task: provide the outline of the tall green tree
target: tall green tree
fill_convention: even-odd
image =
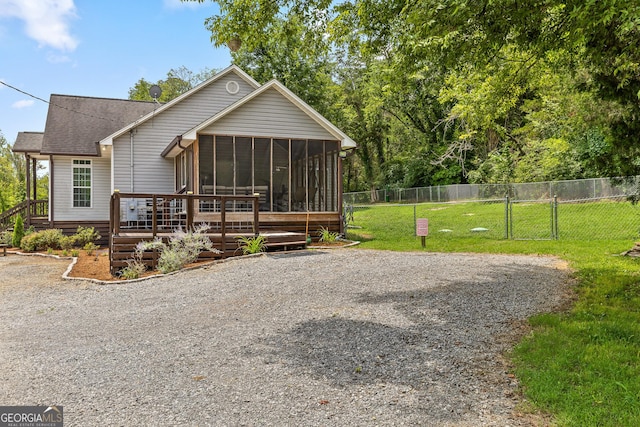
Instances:
[[[25,198],[25,194],[24,175],[25,171],[24,160],[20,155],[13,153],[3,134],[0,131],[0,212],[4,211],[14,206]]]
[[[183,66],[176,69],[170,69],[167,73],[167,77],[154,83],[142,78],[129,90],[129,99],[133,100],[152,101],[153,99],[148,90],[154,85],[158,85],[162,90],[162,94],[157,100],[162,103],[167,102],[186,92],[214,75],[218,71],[213,69],[208,69],[195,73]]]
[[[318,95],[301,85],[295,91],[313,106],[340,105],[326,113],[361,145],[357,155],[347,166],[360,168],[360,174],[353,174],[358,186],[419,185],[469,179],[480,181],[569,178],[599,174],[620,175],[640,172],[640,144],[636,144],[640,113],[640,49],[636,42],[640,25],[640,6],[634,2],[570,0],[478,0],[347,0],[338,3],[324,0],[217,0],[221,13],[206,20],[213,44],[220,46],[235,38],[242,41],[242,48],[233,58],[244,66],[285,81],[291,63],[329,64],[329,67],[299,67],[287,84],[294,86],[303,74],[321,75],[324,85],[307,76],[305,81],[323,88]],[[327,93],[332,97],[322,104]]]

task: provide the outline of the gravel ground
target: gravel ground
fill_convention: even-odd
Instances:
[[[299,426],[437,425],[444,426],[530,425],[534,418],[517,414],[518,386],[502,356],[523,330],[523,320],[535,313],[552,310],[566,301],[570,275],[562,263],[555,258],[493,255],[409,253],[339,249],[250,257],[136,283],[105,285],[59,279],[69,261],[11,255],[0,260],[0,405],[63,405],[66,426],[138,425]]]

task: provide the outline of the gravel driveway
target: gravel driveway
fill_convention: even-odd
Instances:
[[[463,254],[408,253],[342,249],[249,257],[136,283],[105,285],[60,280],[68,262],[44,258],[9,256],[0,260],[0,405],[63,405],[66,426],[140,425],[297,426],[437,425],[442,426],[528,425],[531,419],[517,415],[517,385],[501,355],[511,347],[527,317],[560,306],[568,295],[569,272],[557,258]]]

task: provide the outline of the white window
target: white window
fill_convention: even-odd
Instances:
[[[91,207],[91,200],[92,168],[91,160],[73,160],[73,207]]]

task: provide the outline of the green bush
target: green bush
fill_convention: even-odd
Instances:
[[[97,230],[93,227],[86,227],[78,226],[76,233],[72,236],[73,242],[73,246],[82,247],[90,243],[93,243],[101,238],[101,236]]]
[[[19,247],[21,241],[25,234],[23,221],[22,217],[19,213],[15,219],[12,240],[12,247]]]
[[[238,243],[244,255],[260,253],[266,251],[266,238],[263,236],[248,237],[242,236],[238,238]]]
[[[135,279],[139,278],[141,274],[145,272],[147,268],[143,261],[143,255],[147,247],[147,242],[141,242],[136,245],[134,252],[134,259],[127,260],[127,266],[119,271],[120,278],[127,280]],[[85,245],[85,251],[87,248]],[[156,242],[154,239],[154,243]]]
[[[59,239],[58,243],[60,248],[64,250],[68,250],[71,249],[74,245],[74,240],[72,236],[63,236]]]
[[[322,226],[318,232],[319,237],[321,242],[332,243],[339,239],[339,233],[330,231],[329,229]]]
[[[122,269],[119,274],[120,278],[127,280],[137,279],[142,274],[146,271],[146,267],[141,261],[134,260],[127,261],[128,266]]]
[[[3,231],[1,232],[0,233],[0,243],[8,245],[12,245],[13,233],[10,231]]]
[[[64,243],[64,236],[61,229],[48,229],[30,234],[22,238],[20,245],[20,248],[28,252],[40,250],[53,249],[57,249],[61,248],[61,243]]]
[[[83,247],[83,248],[86,252],[87,255],[92,256],[94,252],[100,248],[100,246],[92,242],[87,242]]]

